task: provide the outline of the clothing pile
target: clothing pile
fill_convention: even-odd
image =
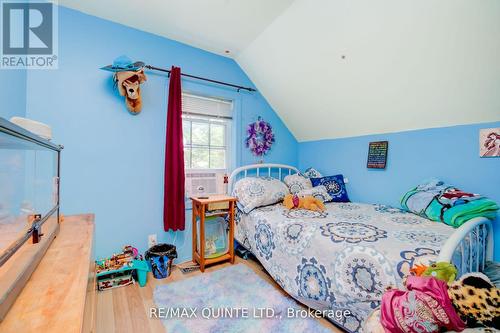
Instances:
[[[460,332],[467,328],[485,327],[489,328],[500,329],[500,291],[483,273],[471,273],[464,275],[457,281],[453,281],[457,271],[450,263],[437,263],[416,275],[408,276],[405,283],[406,289],[387,289],[382,298],[381,307],[373,312],[364,324],[363,331],[367,333],[381,333],[385,332],[398,333],[418,333],[425,332],[432,333],[447,330]]]
[[[454,227],[458,227],[470,219],[478,217],[484,217],[490,219],[494,219],[500,207],[493,201],[478,194],[465,192],[455,187],[448,185],[441,181],[434,179],[419,185],[406,193],[401,200],[401,204],[404,209],[431,220],[443,222]]]

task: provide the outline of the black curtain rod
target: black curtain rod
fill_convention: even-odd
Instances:
[[[201,77],[183,73],[181,71],[181,75],[187,77],[200,80],[207,81],[209,82],[218,84],[232,87],[237,89],[238,93],[241,90],[246,90],[252,92],[257,90],[255,89],[250,87],[246,87],[233,84],[215,80]],[[150,70],[154,70],[168,73],[169,76],[171,71],[171,70],[161,68],[149,65],[145,65],[144,67]]]

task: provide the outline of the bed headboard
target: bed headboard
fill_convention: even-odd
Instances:
[[[272,177],[281,180],[286,176],[291,174],[300,173],[298,169],[292,166],[281,164],[264,163],[260,164],[255,164],[243,166],[236,169],[230,174],[228,185],[228,194],[231,194],[233,189],[234,183],[239,179],[244,178],[250,176],[254,176],[258,177],[263,176]]]

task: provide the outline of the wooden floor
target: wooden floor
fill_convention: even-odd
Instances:
[[[148,314],[151,307],[155,307],[153,300],[153,293],[155,286],[188,278],[202,273],[198,271],[187,274],[183,274],[177,269],[173,269],[172,276],[165,280],[158,280],[149,275],[147,285],[141,289],[137,284],[101,292],[98,292],[97,301],[97,316],[96,329],[97,333],[108,333],[117,332],[121,333],[132,332],[166,332],[166,331],[160,319],[150,319]],[[241,264],[249,266],[252,269],[260,276],[272,284],[286,295],[285,293],[264,270],[260,264],[252,260],[243,260],[236,256],[236,264]],[[343,332],[325,319],[320,319],[321,323],[326,327],[330,328],[332,332]],[[206,268],[205,273],[222,268],[231,264],[225,263]]]

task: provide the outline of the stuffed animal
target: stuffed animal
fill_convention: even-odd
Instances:
[[[444,281],[448,283],[448,284],[452,283],[455,279],[457,275],[457,271],[456,267],[452,264],[447,262],[439,262],[431,265],[423,272],[421,276],[432,276],[436,278]]]
[[[468,327],[479,327],[481,326],[492,327],[496,329],[500,329],[500,290],[491,283],[487,276],[481,273],[470,273],[462,276],[459,280],[452,283],[448,290],[448,294],[455,308],[460,316],[466,323]]]
[[[141,112],[142,106],[142,101],[140,93],[140,85],[147,80],[147,79],[144,73],[145,63],[140,61],[133,62],[130,58],[124,55],[121,55],[114,60],[112,65],[102,67],[101,69],[113,72],[113,81],[121,96],[125,97],[126,106],[130,113],[135,115]]]
[[[287,209],[291,209],[295,208],[304,209],[315,211],[324,211],[325,207],[322,201],[312,196],[300,197],[296,195],[289,194],[285,196],[283,203]]]
[[[144,73],[144,69],[140,69],[136,71],[120,71],[115,73],[114,79],[120,95],[125,97],[125,101],[128,109],[132,114],[137,114],[141,112],[142,106],[142,100],[140,92],[140,85],[147,80],[147,79]]]
[[[452,264],[447,262],[437,262],[439,263],[434,263],[428,266],[421,264],[415,264],[410,270],[410,274],[416,276],[432,276],[448,283],[448,284],[452,283],[455,279],[457,275],[457,271],[456,267]]]

